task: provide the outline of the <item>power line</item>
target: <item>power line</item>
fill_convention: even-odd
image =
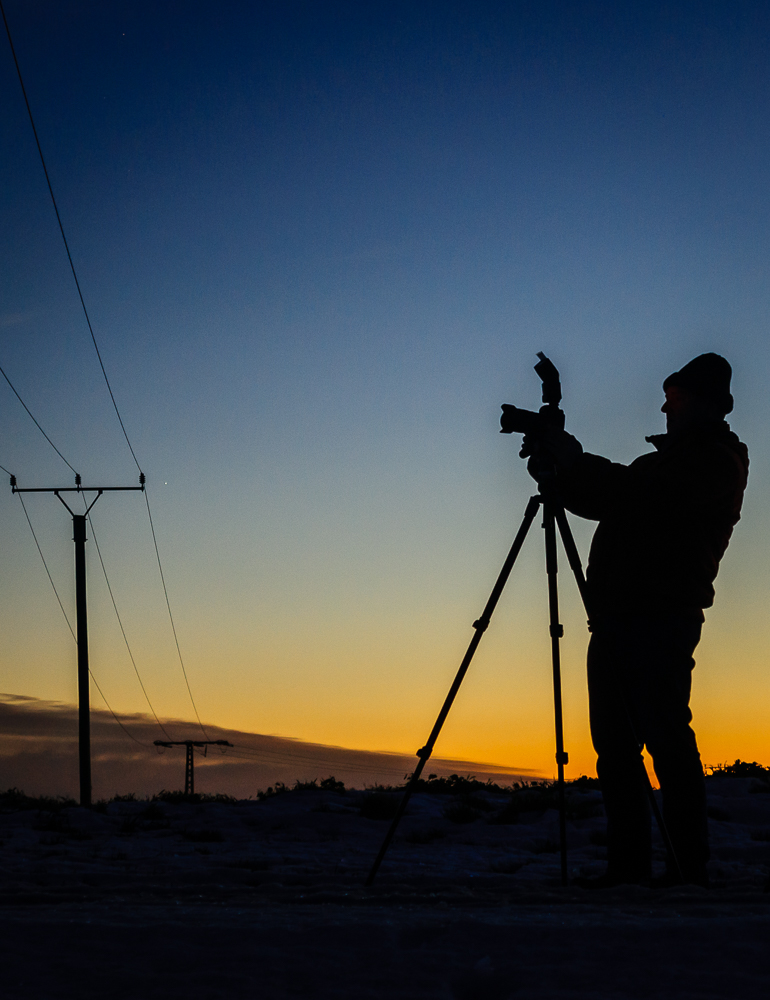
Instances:
[[[142,471],[126,431],[99,349],[88,313],[58,208],[35,124],[8,23],[2,2],[0,1],[0,8],[23,95],[50,195],[80,301],[101,369],[123,434],[137,468]]]
[[[74,641],[77,646],[77,638],[64,608],[46,561],[29,516],[21,494],[18,494],[26,519],[31,531],[47,575],[52,587],[58,603]],[[134,742],[144,747],[149,747],[149,745],[137,739],[126,727],[121,721],[110,705],[93,673],[89,667],[89,674],[110,713],[121,728]]]
[[[202,724],[192,693],[184,664],[171,609],[152,517],[146,490],[145,496],[151,532],[173,634],[186,685],[199,725],[208,738],[208,734]],[[164,734],[169,736],[159,719],[153,707],[141,678],[124,629],[102,557],[92,519],[89,517],[96,548],[119,625],[133,666],[145,697],[153,715]],[[0,372],[27,413],[51,446],[74,473],[79,475],[51,440],[30,410],[0,365]],[[37,546],[47,572],[47,566],[20,493],[19,495],[23,509]],[[71,632],[74,634],[49,572],[49,578]],[[12,477],[9,470],[0,464],[0,468]]]
[[[28,98],[22,75],[2,1],[0,0],[0,8],[23,96],[60,231],[85,318],[109,394],[124,437],[138,470],[143,473],[129,438],[112,389],[89,316],[64,229]],[[148,515],[159,569],[173,634],[188,693],[200,727],[208,739],[208,735],[201,721],[192,693],[184,663],[172,614],[147,493],[145,492]],[[64,458],[35,419],[36,424],[66,463]],[[18,397],[33,420],[32,414]],[[74,473],[74,468],[67,462]]]
[[[92,672],[89,667],[89,674],[91,679],[96,687],[106,706],[117,723],[123,730],[134,742],[143,747],[147,748],[151,745],[137,739],[125,726],[111,707]]]
[[[4,370],[0,366],[0,372],[27,413],[48,442],[60,457],[76,476],[78,475],[77,471],[69,462],[53,442],[37,420],[29,409]],[[2,5],[2,0],[0,0],[0,8]]]
[[[151,702],[141,677],[125,632],[108,576],[101,552],[92,518],[89,514],[88,519],[91,529],[92,535],[104,576],[107,587],[130,660],[132,664],[145,698],[155,720],[166,737],[172,739],[161,722]]]
[[[21,503],[25,516],[42,561],[58,603],[74,641],[77,645],[77,638],[68,617],[48,567],[36,534],[25,505],[23,498],[21,494],[17,494]]]
[[[404,767],[379,765],[375,762],[368,764],[361,761],[357,762],[353,761],[349,762],[325,756],[321,753],[316,756],[311,756],[306,753],[295,753],[289,749],[283,750],[266,748],[260,749],[245,744],[234,744],[234,751],[227,750],[227,756],[234,757],[241,760],[253,760],[258,757],[269,756],[325,767],[332,769],[347,770],[363,773],[382,772],[402,775],[410,770],[410,754],[404,754]],[[434,764],[444,768],[446,764],[439,764],[439,758],[434,760]],[[482,765],[477,765],[476,770],[486,773]],[[512,767],[510,773],[515,773],[516,769]],[[375,752],[370,752],[375,756],[380,756]]]
[[[147,490],[145,489],[144,493],[150,526],[160,575],[172,630],[180,664],[191,702],[199,725],[207,740],[209,736],[201,721],[193,696],[184,663],[171,608],[160,556]]]
[[[235,744],[234,748],[240,759],[245,760],[253,760],[258,757],[271,756],[312,765],[356,771],[362,773],[370,773],[374,771],[403,774],[404,768],[391,767],[352,762],[348,763],[321,756],[311,756],[293,752],[289,750],[284,751],[273,749],[258,750],[241,744]],[[237,755],[228,752],[228,757]]]
[[[171,609],[147,493],[145,489],[145,496],[151,532],[173,634],[186,685],[199,725],[208,738],[207,733],[201,722],[191,689],[184,664]],[[101,554],[92,519],[89,517],[95,544],[117,619],[133,666],[152,714],[165,735],[169,736],[159,719],[151,703],[135,662],[120,616]],[[0,365],[0,372],[27,413],[51,446],[74,473],[79,475],[51,440],[30,410]],[[37,545],[37,540],[20,493],[19,495],[25,513]],[[66,614],[51,579],[52,585],[66,619]],[[0,468],[12,477],[9,470],[0,464]],[[38,543],[38,549],[45,566],[45,560]],[[72,629],[67,618],[68,626]]]

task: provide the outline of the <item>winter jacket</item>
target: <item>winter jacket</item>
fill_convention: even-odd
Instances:
[[[657,450],[641,456],[627,466],[585,452],[570,470],[558,476],[559,494],[566,508],[577,515],[599,521],[590,550],[587,574],[590,613],[646,614],[694,613],[713,604],[715,576],[739,515],[748,474],[748,450],[724,421],[646,438]]]

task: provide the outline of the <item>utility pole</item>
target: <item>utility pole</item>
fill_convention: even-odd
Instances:
[[[231,747],[234,745],[224,739],[214,741],[213,740],[197,741],[192,740],[174,741],[167,741],[155,740],[154,745],[160,747],[165,747],[169,748],[180,745],[186,747],[185,784],[184,795],[194,795],[194,766],[193,747],[202,747],[206,748],[211,745]],[[206,751],[204,748],[204,756]]]
[[[125,487],[82,487],[80,474],[76,474],[74,487],[42,488],[18,488],[15,476],[11,476],[12,493],[51,493],[57,497],[72,516],[75,551],[76,616],[78,675],[79,725],[79,758],[80,804],[84,807],[90,807],[92,794],[91,782],[89,668],[87,616],[86,563],[85,549],[86,537],[86,519],[91,509],[104,492],[131,491],[145,491],[145,476],[140,472],[140,485]],[[60,494],[72,492],[81,493],[97,493],[83,514],[75,514]]]

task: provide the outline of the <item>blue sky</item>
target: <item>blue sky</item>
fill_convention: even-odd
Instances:
[[[148,484],[182,646],[201,714],[220,724],[374,749],[410,749],[424,740],[532,489],[513,440],[496,433],[500,402],[539,404],[534,352],[545,349],[562,371],[568,426],[588,448],[625,462],[646,449],[643,436],[663,429],[661,382],[695,354],[716,349],[734,364],[732,425],[752,449],[751,487],[703,640],[696,692],[710,753],[768,758],[758,706],[770,691],[762,670],[766,660],[769,246],[768,9],[761,3],[227,3],[219,11],[198,3],[6,3],[5,7],[65,227],[107,371]],[[79,306],[8,49],[0,44],[0,121],[6,150],[0,170],[0,362],[32,410],[85,480],[130,484],[138,475],[115,418]],[[443,753],[520,766],[551,767],[551,729],[541,541],[533,539],[446,732]],[[73,701],[74,652],[16,498],[1,504],[6,626],[5,690]],[[100,499],[93,518],[140,669],[160,714],[191,715],[168,629],[141,501],[130,495]],[[93,667],[114,707],[139,712],[143,701],[90,553]],[[29,486],[72,479],[9,393],[0,386],[1,462]],[[590,768],[582,661],[586,638],[580,610],[565,593],[568,720],[585,769]],[[37,498],[28,506],[66,603],[72,601],[70,528],[53,498]],[[592,526],[575,524],[585,554]]]

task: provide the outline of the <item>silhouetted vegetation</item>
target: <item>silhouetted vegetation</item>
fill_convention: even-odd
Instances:
[[[265,790],[261,790],[257,791],[257,800],[260,801],[279,795],[291,792],[293,789],[282,782],[276,782],[274,786],[270,786]]]
[[[296,780],[292,790],[294,791],[317,790],[329,791],[344,794],[346,790],[344,782],[336,780],[334,775],[321,780],[315,779],[309,781],[303,782]]]
[[[270,786],[265,790],[258,790],[255,797],[259,801],[290,792],[297,792],[315,790],[322,790],[343,794],[347,791],[343,782],[337,780],[333,775],[324,779],[305,781],[296,780],[293,786],[289,786],[282,782],[276,782],[274,786]]]
[[[79,804],[74,800],[65,796],[59,796],[55,797],[45,796],[34,797],[28,796],[22,791],[16,788],[12,788],[0,794],[0,811],[14,811],[41,810],[49,812],[57,812],[67,808],[75,807]]]
[[[186,794],[181,791],[171,791],[163,790],[152,797],[151,801],[159,801],[171,804],[186,803],[200,804],[201,803],[216,803],[228,805],[235,805],[242,801],[237,798],[223,793],[202,793]]]
[[[521,815],[528,813],[541,814],[548,809],[558,809],[558,785],[552,780],[524,780],[507,785],[456,774],[441,776],[431,774],[416,781],[415,793],[442,795],[455,799],[444,810],[445,817],[456,823],[470,823],[485,815],[490,823],[517,823]],[[344,782],[332,776],[304,781],[298,780],[291,786],[280,781],[255,793],[255,799],[259,801],[294,792],[321,791],[342,795],[352,793],[361,798],[354,801],[363,817],[373,819],[389,819],[394,816],[410,775],[406,775],[403,783],[392,785],[372,785],[362,792],[346,788]],[[111,804],[127,803],[206,804],[236,805],[244,801],[223,793],[198,793],[187,795],[181,791],[164,790],[143,800],[134,793],[116,794],[112,798],[94,803],[94,811],[105,813]],[[68,796],[29,796],[16,787],[0,793],[0,812],[35,810],[51,813],[79,807],[79,802]],[[594,795],[581,802],[582,795],[600,790],[599,779],[583,775],[566,783],[567,815],[571,821],[585,819],[601,814],[602,808]],[[750,793],[770,793],[770,766],[738,759],[733,763],[706,766],[709,778],[751,778]],[[160,816],[154,820],[143,814],[141,823],[161,822]],[[502,804],[494,801],[496,797],[504,797]],[[728,818],[714,814],[712,818],[721,819]]]
[[[431,794],[467,795],[481,791],[504,793],[510,792],[510,787],[501,786],[489,780],[483,782],[470,775],[462,776],[455,774],[439,778],[436,774],[430,774],[427,779],[419,779],[415,786],[415,791]],[[406,786],[396,786],[401,789]]]
[[[770,767],[764,766],[756,762],[745,762],[738,759],[732,764],[726,764],[709,765],[706,769],[714,777],[745,777],[758,778],[770,781]]]

